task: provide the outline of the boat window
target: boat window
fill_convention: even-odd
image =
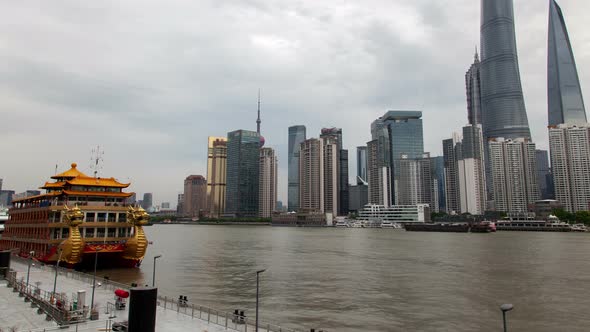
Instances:
[[[87,212],[85,217],[85,221],[88,222],[94,222],[95,220],[95,213],[93,212]]]
[[[111,222],[115,222],[116,220],[116,215],[118,214],[114,213],[108,213],[108,221]]]
[[[101,238],[105,237],[105,229],[103,228],[97,228],[96,236],[97,238]]]
[[[127,222],[126,215],[126,213],[119,213],[119,217],[118,221],[121,222]]]
[[[52,239],[59,239],[61,238],[60,233],[60,229],[58,228],[54,228],[56,229],[53,229],[52,235]]]
[[[67,238],[69,235],[69,228],[62,228],[62,231],[61,238]]]
[[[85,232],[84,236],[85,238],[89,238],[94,237],[95,229],[96,228],[85,228]]]
[[[100,222],[105,222],[106,220],[106,213],[98,213],[97,216],[98,216],[97,221]]]
[[[116,237],[116,228],[108,228],[108,237]]]

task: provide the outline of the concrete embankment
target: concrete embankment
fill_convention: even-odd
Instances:
[[[90,305],[92,297],[93,276],[62,268],[58,269],[57,280],[54,266],[43,265],[37,262],[29,265],[30,261],[18,258],[12,260],[10,268],[12,272],[7,280],[0,280],[0,330],[21,331],[56,331],[62,329],[52,318],[59,313],[62,325],[65,319],[71,319],[76,331],[96,331],[98,327],[109,332],[115,323],[127,324],[129,304],[122,308],[115,308],[116,297],[114,291],[118,289],[129,290],[128,286],[97,278],[94,294],[95,307],[98,311],[98,320],[90,320]],[[179,302],[177,299],[159,295],[156,311],[156,331],[201,331],[205,332],[238,331],[254,331],[254,317],[239,319],[232,314],[189,303]],[[266,323],[263,330],[289,332],[290,330]],[[53,289],[55,279],[55,294],[61,299],[58,309],[53,303]],[[85,304],[77,305],[79,291],[85,291]]]

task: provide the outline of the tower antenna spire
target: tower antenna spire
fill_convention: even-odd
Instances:
[[[257,127],[257,132],[260,136],[260,127],[261,123],[260,114],[260,87],[258,90],[258,100],[257,117],[257,121],[256,119]]]

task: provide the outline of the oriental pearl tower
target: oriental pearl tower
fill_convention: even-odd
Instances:
[[[257,118],[256,122],[257,126],[257,134],[259,135],[260,139],[260,148],[262,148],[264,146],[265,142],[265,138],[261,135],[260,128],[261,123],[260,114],[260,88],[258,91],[258,101]]]

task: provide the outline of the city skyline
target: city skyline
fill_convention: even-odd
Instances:
[[[2,152],[13,160],[1,170],[5,188],[20,192],[34,188],[56,169],[77,161],[85,172],[92,147],[99,143],[105,150],[103,173],[133,184],[131,190],[137,193],[154,192],[154,204],[165,201],[175,202],[184,178],[190,174],[206,174],[207,155],[205,142],[208,136],[222,135],[237,128],[255,130],[258,87],[263,90],[263,131],[269,146],[277,150],[279,161],[279,200],[287,202],[287,127],[303,123],[312,134],[324,127],[339,127],[345,134],[343,149],[351,150],[370,141],[370,122],[390,109],[417,109],[423,112],[425,150],[436,156],[442,155],[441,140],[467,122],[464,86],[465,70],[473,59],[473,47],[479,43],[479,3],[464,1],[446,7],[419,1],[411,4],[374,2],[377,7],[335,6],[327,2],[299,5],[262,4],[258,7],[240,4],[194,12],[174,4],[165,9],[149,5],[143,6],[137,15],[123,4],[109,3],[96,4],[97,8],[80,9],[76,20],[63,20],[61,15],[72,9],[65,1],[32,12],[23,4],[9,4],[1,16],[11,28],[2,47],[4,60],[0,66],[0,95],[3,101],[0,130],[3,134]],[[531,3],[517,0],[514,5],[521,78],[532,137],[538,148],[548,149],[546,125],[546,79],[548,2]],[[590,34],[584,30],[582,14],[590,7],[587,3],[561,1],[560,5],[564,11],[584,95],[590,76]],[[207,19],[199,24],[211,24],[211,32],[205,34],[190,24],[181,26],[173,21],[195,24],[195,15],[218,17],[231,14],[240,8],[257,17],[264,17],[259,21],[237,19],[226,27]],[[242,48],[247,60],[237,65],[231,50]],[[111,20],[120,20],[122,33],[107,25]],[[355,184],[356,166],[349,166],[349,182]],[[39,22],[33,34],[25,22]],[[35,154],[23,152],[27,146],[35,146]],[[454,48],[440,48],[452,39]],[[349,164],[357,164],[351,152]],[[212,43],[208,38],[213,36],[221,41]],[[144,19],[158,32],[151,31]]]

